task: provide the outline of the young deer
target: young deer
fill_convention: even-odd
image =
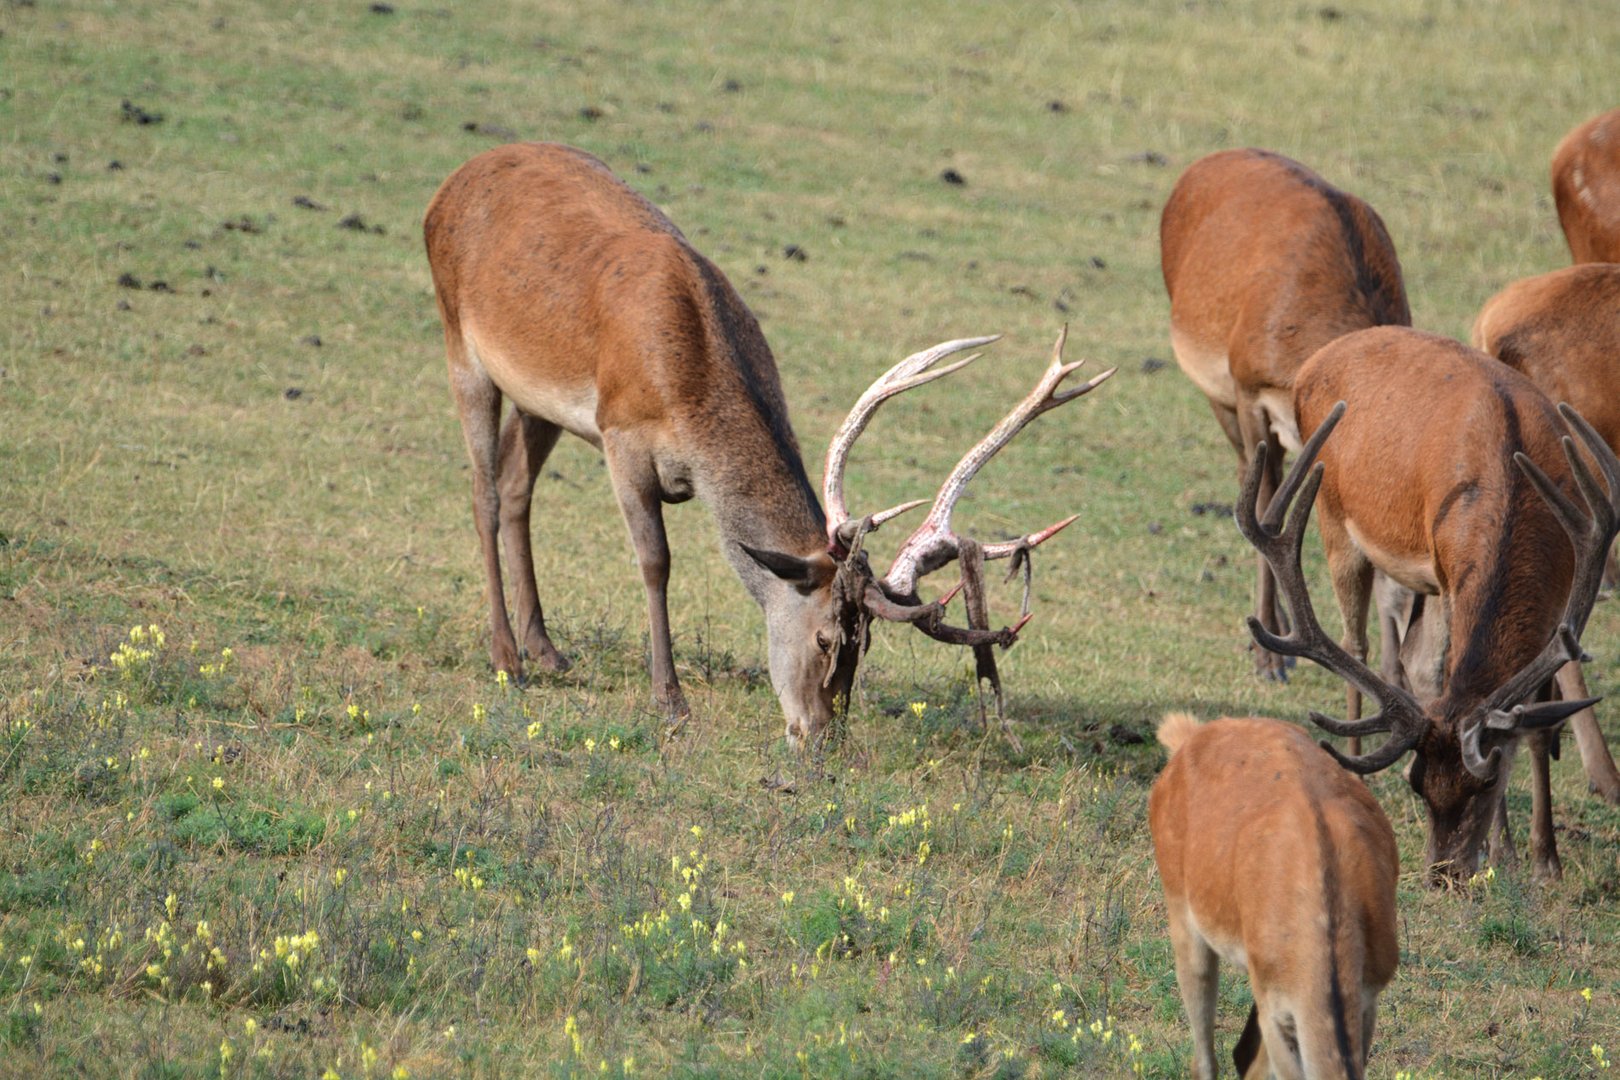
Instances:
[[[1375,717],[1340,722],[1312,712],[1312,720],[1333,735],[1391,734],[1366,755],[1346,755],[1323,744],[1344,766],[1365,774],[1380,770],[1415,751],[1409,780],[1427,807],[1430,880],[1465,879],[1477,868],[1486,833],[1497,813],[1519,735],[1536,737],[1594,700],[1523,704],[1572,660],[1595,598],[1606,552],[1620,524],[1620,460],[1567,404],[1556,410],[1524,376],[1452,340],[1388,326],[1347,336],[1322,349],[1301,371],[1295,395],[1301,430],[1312,437],[1262,520],[1258,519],[1259,464],[1252,468],[1237,514],[1240,529],[1276,572],[1295,626],[1291,636],[1279,638],[1250,619],[1251,633],[1273,651],[1312,658],[1381,705]],[[1373,673],[1364,665],[1368,592],[1375,566],[1417,595],[1420,609],[1403,650],[1410,691]],[[1322,494],[1321,532],[1336,595],[1345,619],[1344,647],[1334,643],[1316,620],[1300,564],[1300,543],[1319,486]],[[1538,874],[1558,873],[1544,755],[1534,755],[1532,850]],[[1445,410],[1416,423],[1400,411],[1414,402],[1444,400]],[[1580,455],[1559,421],[1560,412],[1586,448]],[[1577,488],[1588,507],[1584,515],[1565,492]],[[1282,516],[1301,489],[1298,506],[1281,532]],[[1594,478],[1585,458],[1596,461],[1606,484]]]
[[[1255,1004],[1233,1056],[1239,1075],[1257,1080],[1273,1075],[1287,1079],[1362,1078],[1373,1035],[1377,998],[1397,967],[1395,886],[1400,868],[1392,826],[1365,786],[1343,770],[1298,727],[1266,718],[1224,718],[1202,725],[1186,714],[1170,714],[1160,725],[1157,738],[1170,750],[1170,761],[1152,788],[1149,813],[1156,860],[1166,897],[1177,978],[1194,1040],[1194,1077],[1211,1080],[1217,1075],[1213,1032],[1220,959],[1247,969]]]
[[[1567,402],[1587,420],[1610,448],[1620,451],[1620,264],[1585,263],[1515,282],[1491,298],[1482,309],[1473,327],[1472,344],[1526,375],[1553,401]],[[1592,790],[1611,803],[1620,805],[1620,776],[1591,709],[1576,714],[1569,720]],[[1570,696],[1584,697],[1587,693],[1577,664],[1561,675],[1570,685]],[[1617,575],[1612,551],[1605,576],[1612,582]]]
[[[1559,218],[1575,263],[1620,262],[1620,109],[1614,109],[1589,119],[1569,132],[1556,147],[1551,164],[1552,188]]]
[[[695,250],[667,218],[588,153],[555,144],[518,144],[493,149],[470,160],[444,182],[427,209],[424,232],[447,348],[450,379],[472,465],[474,519],[483,551],[495,668],[520,676],[519,646],[505,608],[497,537],[512,567],[523,651],[544,670],[568,667],[547,633],[534,576],[529,517],[534,482],[562,431],[600,447],[639,562],[648,600],[651,674],[656,702],[674,723],[690,715],[673,663],[666,592],[670,561],[661,506],[698,496],[718,520],[724,554],[765,614],[771,679],[785,713],[790,744],[817,740],[847,699],[871,617],[907,621],[940,640],[973,646],[994,680],[989,645],[1011,646],[1019,627],[991,632],[981,606],[969,602],[970,630],[944,625],[942,602],[920,603],[916,580],[964,554],[964,582],[973,601],[982,559],[1010,558],[1027,566],[1028,552],[1074,518],[1007,543],[980,545],[951,531],[951,509],[976,471],[1035,416],[1087,393],[1113,372],[1064,391],[1057,386],[1080,365],[1061,362],[1062,335],[1039,385],[953,470],[930,512],[881,579],[873,573],[861,548],[865,533],[919,501],[858,520],[844,506],[841,475],[851,446],[884,399],[957,370],[976,357],[933,369],[945,357],[996,340],[988,337],[947,342],[901,361],[864,393],[829,446],[824,477],[825,513],[805,473],[770,348],[752,314],[720,270]],[[515,406],[502,426],[503,396]]]
[[[1271,448],[1261,490],[1266,498],[1276,488],[1284,448],[1297,453],[1300,443],[1291,393],[1298,369],[1317,349],[1347,332],[1382,324],[1409,324],[1411,319],[1395,248],[1379,216],[1364,201],[1337,189],[1305,166],[1269,151],[1244,149],[1218,152],[1194,162],[1179,179],[1164,208],[1161,223],[1161,267],[1171,303],[1171,341],[1178,364],[1206,397],[1238,456],[1240,482],[1248,470],[1252,448],[1263,441]],[[1255,614],[1269,630],[1281,628],[1273,579],[1262,561],[1258,565]],[[1284,659],[1258,648],[1257,671],[1270,678],[1285,678]]]

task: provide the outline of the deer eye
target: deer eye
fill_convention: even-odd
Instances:
[[[824,631],[817,631],[815,635],[815,639],[818,650],[824,654],[830,652],[833,644],[831,638]]]

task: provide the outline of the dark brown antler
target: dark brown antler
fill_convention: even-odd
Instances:
[[[1600,699],[1521,704],[1568,662],[1582,658],[1579,641],[1596,598],[1607,556],[1620,525],[1620,461],[1599,434],[1568,403],[1559,403],[1558,410],[1603,473],[1603,484],[1597,481],[1569,435],[1561,440],[1563,452],[1589,512],[1583,513],[1524,452],[1515,453],[1515,462],[1546,502],[1570,538],[1575,554],[1575,570],[1569,596],[1556,633],[1543,651],[1491,694],[1480,707],[1481,717],[1461,732],[1464,765],[1482,780],[1494,775],[1500,756],[1500,746],[1484,752],[1482,738],[1492,732],[1504,737],[1554,725]]]
[[[1307,657],[1345,680],[1381,706],[1373,717],[1351,722],[1335,720],[1315,711],[1310,713],[1311,720],[1330,734],[1349,737],[1391,731],[1385,743],[1368,754],[1349,757],[1325,741],[1322,746],[1347,768],[1362,774],[1375,772],[1389,766],[1418,744],[1430,722],[1412,694],[1387,683],[1331,639],[1319,624],[1308,593],[1301,562],[1303,538],[1322,477],[1322,466],[1316,463],[1320,448],[1344,414],[1345,405],[1340,401],[1308,441],[1261,519],[1256,504],[1266,456],[1266,444],[1258,445],[1235,514],[1240,531],[1270,564],[1292,617],[1294,629],[1286,638],[1269,632],[1251,615],[1248,620],[1250,632],[1261,647],[1282,655]],[[1289,512],[1297,494],[1299,503]]]

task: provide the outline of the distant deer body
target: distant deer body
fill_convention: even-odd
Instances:
[[[1381,324],[1410,324],[1410,314],[1395,248],[1379,216],[1365,202],[1334,187],[1305,166],[1274,153],[1249,149],[1221,151],[1198,160],[1179,178],[1161,218],[1161,266],[1171,305],[1171,339],[1178,364],[1205,395],[1238,456],[1240,480],[1247,471],[1254,446],[1265,441],[1271,448],[1261,490],[1265,498],[1276,487],[1284,449],[1297,452],[1300,442],[1293,406],[1293,385],[1298,369],[1317,349],[1345,333]],[[1260,561],[1255,614],[1269,630],[1279,628],[1273,579]],[[1261,650],[1256,654],[1259,671],[1271,677],[1283,677],[1282,659]]]
[[[1620,264],[1588,263],[1517,281],[1487,301],[1474,324],[1472,344],[1526,375],[1554,402],[1569,402],[1612,448],[1620,453]],[[1610,803],[1620,803],[1620,778],[1593,713],[1586,709],[1569,720],[1592,788]],[[1560,676],[1570,685],[1571,696],[1582,697],[1587,693],[1577,664]],[[1616,577],[1612,551],[1606,576]]]
[[[1213,1035],[1220,959],[1246,969],[1256,1005],[1234,1056],[1241,1077],[1362,1078],[1373,1035],[1377,999],[1398,966],[1395,890],[1399,867],[1392,826],[1365,786],[1341,768],[1298,727],[1269,719],[1220,719],[1201,726],[1189,716],[1174,713],[1161,722],[1159,738],[1172,754],[1151,792],[1150,823],[1156,860],[1165,891],[1177,977],[1194,1038],[1193,1075],[1203,1080],[1218,1076]]]
[[[1559,218],[1575,263],[1620,262],[1620,108],[1594,116],[1567,133],[1554,151],[1551,168],[1553,193]]]
[[[1577,643],[1596,595],[1605,553],[1620,520],[1620,461],[1572,411],[1564,416],[1604,475],[1607,491],[1577,454],[1553,405],[1524,376],[1452,340],[1403,328],[1383,327],[1345,336],[1320,351],[1302,368],[1295,387],[1300,430],[1312,438],[1262,525],[1257,519],[1259,478],[1254,472],[1239,508],[1239,525],[1283,580],[1296,630],[1285,640],[1258,629],[1256,638],[1278,651],[1311,657],[1381,704],[1377,716],[1340,723],[1312,713],[1315,722],[1334,734],[1357,736],[1388,731],[1391,737],[1366,755],[1331,753],[1352,770],[1372,773],[1415,751],[1410,780],[1428,810],[1428,861],[1435,877],[1465,878],[1477,868],[1488,828],[1495,819],[1517,739],[1556,724],[1591,700],[1524,705],[1579,652]],[[1420,653],[1402,651],[1411,691],[1374,674],[1359,660],[1365,649],[1367,604],[1375,568],[1417,594]],[[1317,624],[1299,564],[1298,544],[1320,484],[1320,527],[1334,589],[1346,622],[1344,645],[1336,645]],[[1558,873],[1544,757],[1536,754],[1532,837],[1537,873]],[[1283,510],[1304,483],[1305,492],[1284,536],[1276,534]],[[1579,511],[1568,493],[1578,490],[1588,512]]]
[[[909,621],[942,640],[973,645],[1011,644],[1015,631],[959,630],[942,624],[939,605],[916,602],[915,579],[953,559],[963,541],[949,530],[950,508],[974,471],[1035,415],[1078,396],[1105,378],[1059,393],[1055,386],[1075,368],[1056,359],[1036,390],[959,466],[926,523],[908,542],[887,579],[869,571],[859,538],[902,508],[855,521],[842,506],[842,471],[850,446],[881,400],[964,366],[928,370],[943,357],[995,339],[948,342],[902,361],[867,392],[830,448],[825,486],[834,514],[829,521],[803,467],[772,354],[752,314],[721,271],[694,249],[663,214],[583,151],[550,143],[499,147],[473,158],[444,182],[427,209],[424,231],[447,348],[451,384],[472,464],[473,507],[486,574],[494,667],[520,676],[520,643],[506,612],[497,539],[513,572],[522,651],[545,670],[568,666],[547,633],[533,571],[529,507],[536,477],[563,430],[600,447],[639,562],[648,598],[651,673],[656,702],[673,721],[690,713],[673,662],[666,591],[671,561],[660,507],[698,496],[715,516],[727,558],[765,614],[771,675],[793,743],[818,738],[849,692],[871,616]],[[986,558],[1021,555],[1055,528],[983,550]],[[502,426],[503,397],[515,406]]]

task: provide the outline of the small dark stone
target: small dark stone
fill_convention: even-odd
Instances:
[[[837,228],[846,227],[847,221],[843,216],[834,214],[827,217],[826,221],[828,225]]]
[[[425,116],[425,112],[421,106],[413,102],[407,102],[401,107],[400,114],[401,119],[407,121],[415,121],[420,120]]]
[[[370,13],[378,15],[390,15],[395,13],[395,9],[394,5],[384,2],[374,2],[369,5],[368,9]]]
[[[212,281],[223,281],[225,276],[218,268],[211,264],[206,267],[204,272],[206,277]]]
[[[1055,298],[1053,302],[1054,309],[1061,313],[1066,314],[1070,313],[1072,309],[1062,298]]]
[[[317,211],[325,211],[326,207],[305,195],[297,195],[292,200],[292,204],[296,207],[308,210]]]
[[[221,223],[221,228],[227,231],[237,231],[250,235],[258,234],[263,232],[263,226],[246,215],[227,220]]]
[[[734,93],[738,92],[742,89],[742,85],[740,81],[734,78],[728,78],[722,85],[723,92]]]
[[[174,291],[166,280],[153,280],[147,287],[149,291],[164,293],[173,293]]]
[[[1134,163],[1141,163],[1156,167],[1162,167],[1168,165],[1168,160],[1162,153],[1152,150],[1147,150],[1131,155],[1127,160]]]
[[[323,342],[319,335],[311,334],[300,339],[300,344],[310,347],[317,348],[322,347]]]
[[[649,164],[639,162],[634,166],[636,173],[643,175],[651,174],[653,170]]]
[[[122,171],[126,168],[123,163],[117,159],[113,159],[108,162],[106,167],[108,171]]]
[[[1161,523],[1157,521],[1153,521],[1148,524],[1148,532],[1152,535],[1158,535],[1162,533],[1163,527]]]
[[[46,173],[45,179],[48,184],[53,185],[60,185],[63,179],[60,173],[54,172]]]
[[[126,312],[132,310],[132,306],[127,299],[120,299],[117,304],[117,310]]]
[[[947,184],[955,186],[965,186],[967,182],[964,176],[954,168],[948,168],[939,173],[939,179]]]
[[[1046,109],[1051,112],[1056,114],[1060,114],[1068,112],[1069,108],[1067,104],[1060,100],[1054,99],[1047,102]]]
[[[352,212],[341,219],[337,224],[341,228],[353,231],[382,235],[385,231],[384,226],[368,224],[358,212]]]
[[[150,111],[133,103],[129,99],[124,99],[121,104],[121,117],[124,122],[130,122],[141,126],[157,124],[163,122],[164,118],[163,114]]]
[[[462,130],[473,133],[487,135],[494,138],[508,141],[516,139],[516,133],[512,129],[499,125],[482,123],[475,121],[468,121],[463,123]]]
[[[1189,511],[1195,516],[1203,516],[1207,514],[1229,517],[1233,514],[1233,505],[1228,503],[1214,502],[1201,502],[1192,504]]]
[[[188,239],[183,242],[183,247],[189,250],[199,250],[202,246],[201,242],[195,239]]]
[[[1096,256],[1092,256],[1089,260],[1090,266],[1095,269],[1102,270],[1107,268],[1107,262],[1100,257]]]
[[[70,160],[68,154],[64,152],[55,152],[52,159],[55,164],[67,164]]]
[[[783,256],[791,261],[804,262],[808,260],[808,253],[799,245],[790,243],[783,248]]]
[[[117,280],[118,286],[128,289],[139,289],[143,287],[143,283],[136,276],[129,272],[123,272]]]
[[[1037,295],[1031,288],[1026,285],[1019,284],[1010,287],[1008,291],[1012,294],[1022,296],[1031,299],[1038,299]]]
[[[694,126],[693,130],[698,133],[710,133],[714,131],[714,125],[708,121],[698,121]]]
[[[1145,374],[1152,374],[1166,367],[1166,361],[1156,357],[1146,357],[1141,361],[1140,368],[1141,372]]]
[[[1343,11],[1337,7],[1329,5],[1319,8],[1317,14],[1324,21],[1337,21],[1343,17]]]
[[[303,390],[295,386],[293,387],[288,387],[283,391],[282,395],[285,400],[290,401],[298,400],[303,394]]]
[[[1121,745],[1138,745],[1146,742],[1145,735],[1125,725],[1116,723],[1110,727],[1108,733],[1111,740],[1115,743]]]
[[[755,267],[755,273],[758,275],[763,276],[768,274],[769,270],[768,266],[761,264]]]
[[[604,115],[604,111],[600,107],[592,105],[583,106],[579,111],[579,116],[584,120],[593,122],[599,119]]]
[[[199,357],[206,356],[207,352],[206,348],[199,344],[192,344],[186,351],[186,356]]]

